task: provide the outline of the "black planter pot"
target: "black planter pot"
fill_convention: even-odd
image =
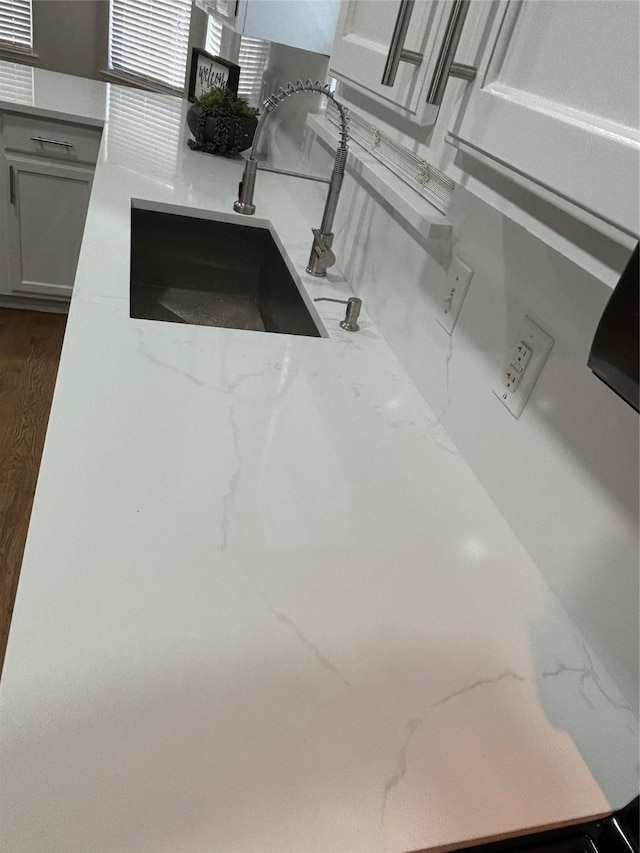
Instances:
[[[241,129],[240,139],[236,143],[236,134],[235,129],[232,129],[228,142],[229,149],[237,147],[239,151],[243,151],[249,148],[252,144],[258,122],[257,116],[240,116],[239,118]],[[187,113],[187,123],[190,130],[196,139],[198,140],[200,112],[200,107],[196,104],[192,104]],[[211,142],[215,140],[216,117],[208,117],[205,122],[203,142]]]

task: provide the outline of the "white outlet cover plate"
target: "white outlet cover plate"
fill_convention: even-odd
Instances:
[[[446,294],[439,304],[436,320],[448,334],[452,334],[472,277],[474,272],[458,257],[454,255],[449,269]]]
[[[525,316],[521,321],[516,331],[512,345],[508,353],[501,371],[498,383],[493,387],[493,392],[515,418],[519,418],[529,398],[544,364],[553,346],[554,340],[542,330],[529,318]],[[522,340],[533,352],[519,383],[514,391],[509,391],[504,384],[504,378],[517,348]]]

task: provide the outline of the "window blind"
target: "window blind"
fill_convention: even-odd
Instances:
[[[208,15],[207,33],[206,38],[205,50],[209,53],[215,56],[221,56],[223,29],[223,24],[218,20]]]
[[[239,37],[231,32],[215,17],[209,15],[205,50],[211,54],[220,56],[240,65],[241,69],[239,82],[238,95],[246,100],[253,106],[259,106],[262,87],[263,76],[268,64],[270,52],[270,42],[245,36]]]
[[[191,0],[110,0],[110,13],[109,67],[112,71],[157,84],[180,92],[184,90],[190,24]]]
[[[31,0],[0,0],[0,46],[14,51],[28,52],[32,51],[32,11]]]
[[[268,64],[270,51],[270,42],[242,36],[241,40],[238,61],[241,68],[238,91],[238,96],[244,98],[253,106],[258,107],[261,95],[263,76]]]

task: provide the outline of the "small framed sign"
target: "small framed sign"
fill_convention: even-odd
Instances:
[[[193,48],[191,61],[188,94],[188,100],[192,102],[213,87],[226,87],[237,95],[240,70],[240,66],[219,57],[212,56],[200,48]]]

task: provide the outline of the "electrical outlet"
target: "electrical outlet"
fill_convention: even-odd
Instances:
[[[515,392],[520,383],[532,355],[532,351],[522,340],[517,346],[513,354],[512,360],[507,368],[504,383],[508,391]]]
[[[505,379],[505,386],[509,391],[514,392],[518,386],[523,372],[517,370],[513,363],[508,367]]]
[[[457,256],[453,256],[448,275],[446,297],[441,301],[436,319],[449,335],[452,334],[472,277],[474,272]]]
[[[502,374],[502,381],[493,388],[493,392],[507,408],[515,418],[519,418],[531,393],[546,360],[553,345],[553,340],[531,320],[525,316],[521,321],[516,331],[514,344]]]

